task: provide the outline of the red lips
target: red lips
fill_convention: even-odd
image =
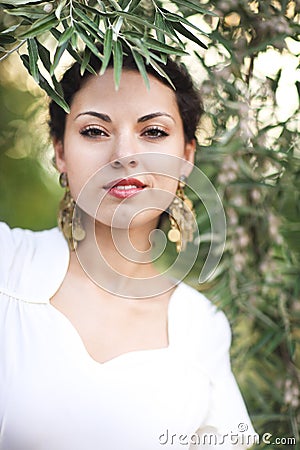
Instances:
[[[130,197],[140,192],[145,186],[140,180],[133,178],[125,178],[127,179],[123,179],[115,180],[109,183],[105,186],[105,189],[107,189],[109,194],[114,196],[114,197],[123,199],[126,198]]]

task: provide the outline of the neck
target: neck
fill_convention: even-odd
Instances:
[[[157,271],[152,262],[152,258],[151,245],[149,239],[149,235],[156,228],[157,220],[142,225],[127,229],[112,228],[85,216],[84,221],[84,226],[86,233],[86,238],[78,245],[77,254],[78,260],[87,275],[100,287],[118,296],[142,298],[155,296],[164,292],[171,287],[170,281],[166,279]]]

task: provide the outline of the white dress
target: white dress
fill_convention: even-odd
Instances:
[[[114,450],[205,449],[236,450],[248,448],[255,435],[242,398],[230,368],[229,351],[231,334],[227,319],[204,296],[181,282],[170,299],[168,314],[169,347],[163,349],[131,351],[102,364],[95,361],[88,353],[77,331],[66,317],[50,304],[49,300],[58,289],[65,276],[69,260],[69,251],[63,236],[58,229],[36,232],[18,229],[11,230],[4,223],[0,226],[0,450]]]

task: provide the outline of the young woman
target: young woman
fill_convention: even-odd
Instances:
[[[54,103],[50,103],[50,126],[55,152],[55,161],[65,193],[59,216],[60,228],[38,232],[18,229],[10,230],[6,224],[1,224],[0,297],[0,450],[144,450],[194,448],[244,449],[251,446],[254,434],[245,406],[231,371],[229,357],[230,331],[227,319],[204,296],[183,283],[158,273],[149,254],[151,232],[157,228],[162,212],[177,198],[188,204],[183,193],[183,179],[189,175],[194,157],[196,128],[202,111],[199,97],[186,71],[170,59],[164,68],[176,89],[149,68],[150,90],[147,87],[129,55],[125,60],[119,91],[115,89],[112,66],[101,76],[87,74],[81,77],[78,63],[67,71],[62,81],[65,98],[71,108],[68,115]],[[94,57],[90,63],[98,72],[100,63]],[[187,223],[194,218],[191,212],[185,216]],[[182,209],[175,200],[174,211]],[[179,232],[173,222],[173,231]]]

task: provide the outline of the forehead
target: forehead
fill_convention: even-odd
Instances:
[[[116,91],[114,80],[113,69],[107,69],[104,75],[100,76],[90,76],[85,82],[81,88],[75,95],[71,105],[71,112],[87,108],[99,108],[116,113],[128,112],[129,110],[138,114],[142,111],[148,112],[153,110],[158,111],[163,110],[179,116],[179,112],[175,92],[169,87],[161,82],[153,76],[149,75],[150,90],[147,88],[143,79],[139,72],[126,70],[122,72],[120,87]]]

